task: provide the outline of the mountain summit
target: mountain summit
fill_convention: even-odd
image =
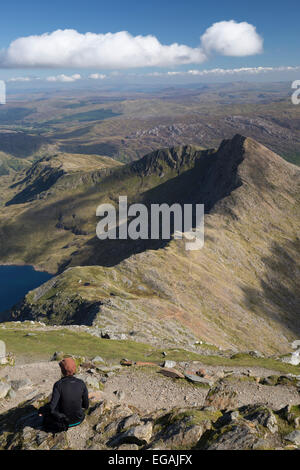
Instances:
[[[61,175],[48,190],[47,197],[42,194],[30,201],[7,206],[1,218],[0,233],[1,244],[0,255],[2,262],[26,262],[60,274],[27,295],[23,302],[12,311],[11,319],[41,319],[47,323],[70,324],[75,323],[92,324],[129,338],[178,344],[201,339],[225,348],[233,346],[270,352],[285,352],[291,340],[298,337],[300,332],[299,307],[300,277],[298,272],[299,258],[299,182],[300,170],[252,139],[237,135],[232,139],[223,141],[217,150],[202,150],[196,147],[184,146],[158,150],[135,162],[112,169],[108,172],[93,170],[83,178],[78,175],[70,177]],[[119,195],[128,195],[128,202],[159,203],[205,203],[205,246],[201,251],[187,252],[183,240],[116,240],[100,241],[95,237],[96,207],[103,202],[116,203]]]

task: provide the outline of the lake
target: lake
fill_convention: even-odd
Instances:
[[[33,289],[39,286],[54,276],[46,272],[35,271],[32,266],[0,266],[0,313],[10,308],[24,297],[28,291]]]

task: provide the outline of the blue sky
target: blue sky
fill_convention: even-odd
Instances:
[[[263,41],[263,51],[238,55],[222,54],[215,50],[204,61],[190,59],[188,64],[176,59],[165,67],[162,63],[146,66],[143,60],[138,61],[138,67],[130,66],[129,73],[147,74],[157,72],[162,74],[168,71],[204,70],[217,68],[232,69],[265,67],[300,66],[299,49],[299,16],[300,10],[299,1],[287,0],[283,2],[264,0],[253,0],[249,3],[233,0],[229,1],[161,0],[144,1],[138,0],[85,1],[71,0],[56,0],[48,1],[26,0],[18,1],[12,0],[1,4],[0,31],[0,50],[6,51],[11,42],[21,37],[50,33],[59,29],[73,29],[82,35],[88,32],[103,34],[110,32],[128,31],[132,37],[153,35],[163,47],[175,43],[192,48],[191,58],[200,44],[200,37],[215,23],[233,20],[237,23],[244,22],[254,26],[258,35]],[[0,78],[22,77],[71,76],[77,73],[84,78],[93,73],[107,74],[120,69],[118,61],[115,67],[97,66],[74,67],[70,67],[68,62],[65,66],[40,66],[38,61],[31,67],[25,60],[23,68],[21,59],[16,65],[10,58],[9,67],[0,67]],[[292,76],[295,72],[286,72],[287,76]],[[283,72],[277,72],[278,77],[283,77]],[[122,67],[122,73],[127,73],[126,68]],[[18,54],[23,54],[23,49],[19,49]]]

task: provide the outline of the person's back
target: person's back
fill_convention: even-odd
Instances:
[[[81,380],[73,376],[65,376],[57,382],[54,385],[52,397],[50,404],[50,409],[52,414],[58,416],[62,414],[66,416],[69,423],[72,425],[80,423],[85,417],[83,410],[83,408],[87,409],[89,404],[88,393],[85,383]]]
[[[63,377],[54,384],[51,401],[39,410],[40,415],[44,417],[44,423],[45,427],[55,431],[54,432],[66,430],[70,427],[81,424],[85,416],[83,408],[87,409],[89,405],[88,391],[84,382],[80,379],[74,377],[76,370],[76,362],[71,358],[64,358],[59,364]]]

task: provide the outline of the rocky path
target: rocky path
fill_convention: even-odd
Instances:
[[[98,398],[109,400],[113,403],[123,403],[137,407],[144,412],[152,412],[159,409],[171,409],[175,407],[185,406],[190,407],[203,406],[210,387],[196,385],[186,380],[178,380],[166,377],[159,373],[160,367],[127,367],[119,368],[104,366],[96,371],[83,369],[79,372],[79,376],[85,380],[91,393],[97,391]],[[252,368],[234,367],[229,370],[218,366],[205,366],[199,363],[182,363],[176,366],[178,371],[185,372],[195,372],[200,369],[205,369],[206,374],[215,381],[219,381],[225,375],[226,390],[235,392],[235,405],[240,406],[255,403],[263,403],[275,409],[279,409],[288,404],[298,404],[300,400],[298,388],[285,385],[268,385],[257,382],[264,377],[280,375],[275,371],[259,368]],[[3,367],[0,370],[0,381],[11,384],[12,389],[7,398],[0,400],[0,413],[14,407],[40,393],[46,396],[51,394],[53,384],[60,378],[60,370],[57,361],[51,361]],[[101,381],[101,392],[97,384]]]
[[[196,362],[172,364],[169,368],[151,364],[139,363],[132,365],[110,365],[102,363],[83,363],[76,375],[85,381],[91,395],[90,407],[85,420],[81,425],[66,432],[55,434],[45,432],[37,410],[51,394],[53,384],[61,377],[57,360],[10,366],[1,366],[0,371],[0,449],[115,449],[119,450],[158,449],[281,449],[300,448],[300,384],[297,376],[281,375],[277,372],[257,367],[250,368],[240,367],[227,368],[219,366],[206,366]]]

